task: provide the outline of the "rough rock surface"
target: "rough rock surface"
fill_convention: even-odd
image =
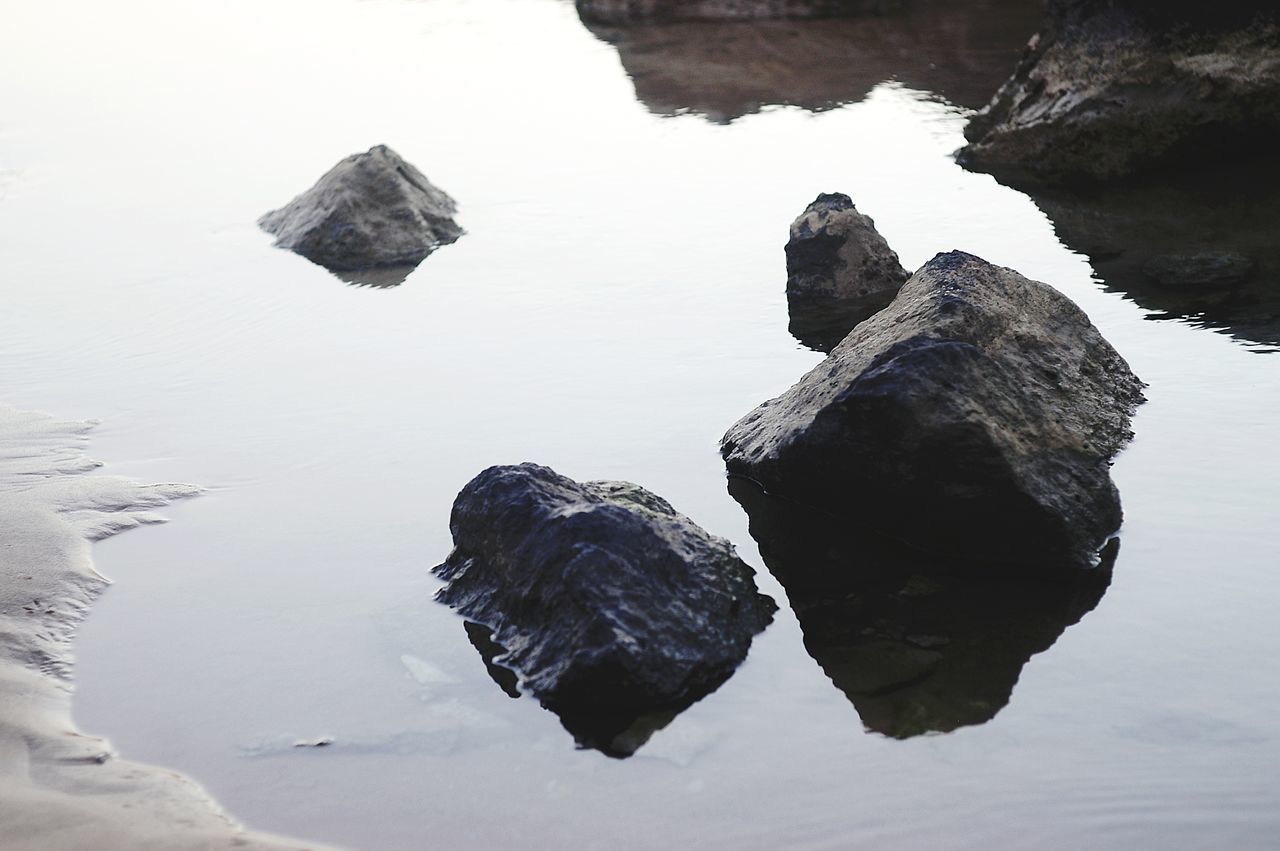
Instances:
[[[728,490],[749,515],[750,531],[767,566],[783,585],[802,630],[806,649],[852,703],[867,729],[898,739],[988,722],[1007,704],[1024,666],[1033,655],[1047,650],[1065,630],[1097,605],[1109,584],[1115,548],[1110,546],[1103,569],[1051,577],[1014,577],[1007,570],[988,573],[916,552],[895,542],[858,533],[841,520],[806,506],[770,497],[741,477],[731,477]]]
[[[960,558],[1051,568],[1095,565],[1099,548],[1121,523],[1120,501],[1109,474],[1109,461],[1131,436],[1129,418],[1142,399],[1142,384],[1077,306],[1053,288],[959,251],[938,255],[913,275],[891,305],[859,325],[826,359],[781,396],[758,407],[727,431],[721,448],[730,472],[749,477],[773,494],[820,506],[848,521],[868,525],[930,551]]]
[[[1048,22],[1013,75],[965,131],[970,143],[960,154],[961,163],[1016,183],[1064,183],[1083,179],[1101,181],[1246,153],[1271,153],[1280,130],[1280,23],[1272,0],[1229,0],[1212,4],[1150,0],[1050,0]]]
[[[857,324],[889,303],[910,275],[902,266],[897,255],[876,230],[872,219],[858,211],[849,196],[838,193],[820,194],[791,225],[790,238],[785,248],[788,277],[786,291],[788,299],[792,333],[804,343],[827,352]]]
[[[260,228],[277,237],[276,245],[295,252],[334,271],[357,271],[384,267],[416,265],[442,245],[456,241],[464,232],[452,218],[457,209],[453,198],[430,183],[423,174],[386,146],[378,145],[364,153],[351,155],[337,164],[314,185],[284,207],[264,215],[259,221]]]
[[[551,709],[563,715],[639,716],[662,709],[681,709],[718,687],[745,658],[753,636],[766,626],[777,606],[756,590],[753,571],[737,557],[731,544],[702,530],[660,498],[638,486],[623,482],[577,483],[545,467],[527,464],[488,468],[469,483],[455,500],[450,526],[456,549],[434,571],[448,583],[438,598],[468,618],[492,628],[494,641],[507,651],[497,661],[521,674],[523,686]]]
[[[819,18],[878,13],[895,4],[892,0],[576,0],[576,7],[583,20],[604,23],[621,23],[643,21],[735,20],[779,18]]]

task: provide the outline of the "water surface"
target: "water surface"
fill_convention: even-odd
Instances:
[[[358,847],[950,846],[1267,847],[1277,835],[1280,750],[1275,506],[1280,503],[1280,359],[1189,323],[1161,320],[1101,283],[1028,197],[954,165],[966,111],[935,93],[885,81],[820,114],[781,106],[716,125],[695,115],[661,117],[639,102],[614,48],[584,29],[569,4],[550,0],[281,0],[201,5],[130,1],[11,5],[0,54],[0,245],[7,307],[0,315],[2,402],[104,420],[94,442],[109,471],[152,481],[194,481],[211,492],[169,512],[175,523],[98,546],[98,567],[117,581],[80,633],[76,718],[87,731],[107,734],[127,757],[189,772],[250,826]],[[739,416],[782,390],[821,358],[788,335],[782,248],[790,221],[820,192],[848,192],[912,269],[939,251],[960,248],[1057,286],[1080,304],[1150,386],[1134,442],[1114,468],[1127,516],[1113,582],[1096,607],[1023,666],[1008,704],[985,723],[899,741],[871,731],[809,653],[781,586],[764,570],[742,510],[728,492],[715,443]],[[633,479],[738,547],[782,609],[737,674],[622,761],[573,747],[573,738],[531,698],[512,699],[492,681],[458,617],[430,599],[439,584],[427,572],[449,552],[448,511],[455,493],[485,465],[533,460],[579,479]],[[435,253],[396,287],[352,287],[302,258],[275,249],[253,222],[304,189],[343,155],[388,143],[460,202],[465,238]]]

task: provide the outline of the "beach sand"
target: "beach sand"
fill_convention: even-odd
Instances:
[[[78,732],[71,721],[72,645],[75,629],[109,582],[93,569],[90,543],[138,526],[164,521],[154,510],[200,492],[198,487],[177,484],[141,485],[119,477],[87,475],[100,466],[84,454],[91,423],[58,421],[45,415],[0,408],[0,843],[7,849],[192,848],[291,848],[314,847],[248,831],[231,819],[196,783],[172,771],[118,759],[106,740]]]

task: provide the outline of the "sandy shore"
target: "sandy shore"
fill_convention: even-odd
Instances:
[[[78,732],[70,720],[72,643],[75,628],[109,583],[91,566],[90,543],[141,525],[164,521],[153,511],[175,500],[194,496],[200,489],[186,485],[141,485],[116,477],[85,475],[99,466],[84,454],[90,423],[61,423],[46,416],[0,408],[0,826],[0,842],[6,849],[203,848],[291,848],[314,847],[247,831],[230,818],[196,783],[172,771],[117,759],[106,740]]]

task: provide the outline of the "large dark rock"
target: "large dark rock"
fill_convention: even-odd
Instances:
[[[890,6],[880,14],[821,20],[750,20],[604,24],[582,17],[594,35],[616,48],[624,70],[632,80],[638,100],[657,115],[694,113],[721,124],[779,103],[819,112],[862,100],[878,85],[890,80],[972,109],[983,107],[1014,68],[1025,49],[1028,36],[1042,24],[1042,10],[1039,0],[915,0]]]
[[[770,493],[816,505],[851,522],[875,528],[929,551],[959,558],[1033,566],[1039,571],[1096,564],[1098,550],[1121,523],[1120,499],[1108,473],[1111,459],[1130,437],[1130,416],[1142,399],[1142,384],[1077,306],[1053,288],[959,251],[938,255],[914,274],[890,306],[860,324],[826,359],[780,397],[765,403],[730,428],[721,445],[729,471],[761,483]]]
[[[1027,571],[950,562],[928,556],[891,540],[858,532],[837,516],[767,495],[746,479],[731,476],[728,490],[749,515],[750,529],[767,567],[782,583],[803,632],[805,647],[835,685],[849,698],[867,729],[898,739],[988,722],[1008,703],[1022,669],[1032,655],[1047,650],[1065,630],[1098,604],[1110,580],[1114,544],[1099,570],[1043,577],[1031,566]]]
[[[539,465],[491,467],[472,480],[455,499],[450,525],[456,549],[434,571],[448,583],[438,598],[472,621],[488,626],[505,653],[493,660],[520,673],[524,687],[560,716],[581,743],[621,757],[638,746],[633,726],[656,713],[670,716],[717,688],[745,658],[753,636],[769,623],[776,605],[756,590],[753,571],[737,557],[731,544],[704,531],[657,496],[633,484],[621,482],[577,483]]]
[[[793,335],[812,348],[828,352],[857,324],[889,303],[910,275],[902,266],[897,255],[878,232],[871,218],[859,212],[847,194],[820,194],[791,225],[790,238],[785,248],[788,277],[786,289]]]
[[[410,270],[442,245],[456,241],[463,232],[452,217],[457,212],[453,198],[430,183],[424,175],[389,148],[379,145],[364,153],[352,155],[339,162],[314,185],[284,207],[264,215],[259,221],[260,228],[277,237],[276,245],[295,252],[337,273],[394,267]]]
[[[1280,26],[1273,0],[1227,0],[1217,4],[1147,0],[1050,0],[1048,22],[1015,72],[965,131],[970,143],[960,154],[961,163],[1014,183],[1068,183],[1083,180],[1104,181],[1250,154],[1271,155],[1280,132]]]

